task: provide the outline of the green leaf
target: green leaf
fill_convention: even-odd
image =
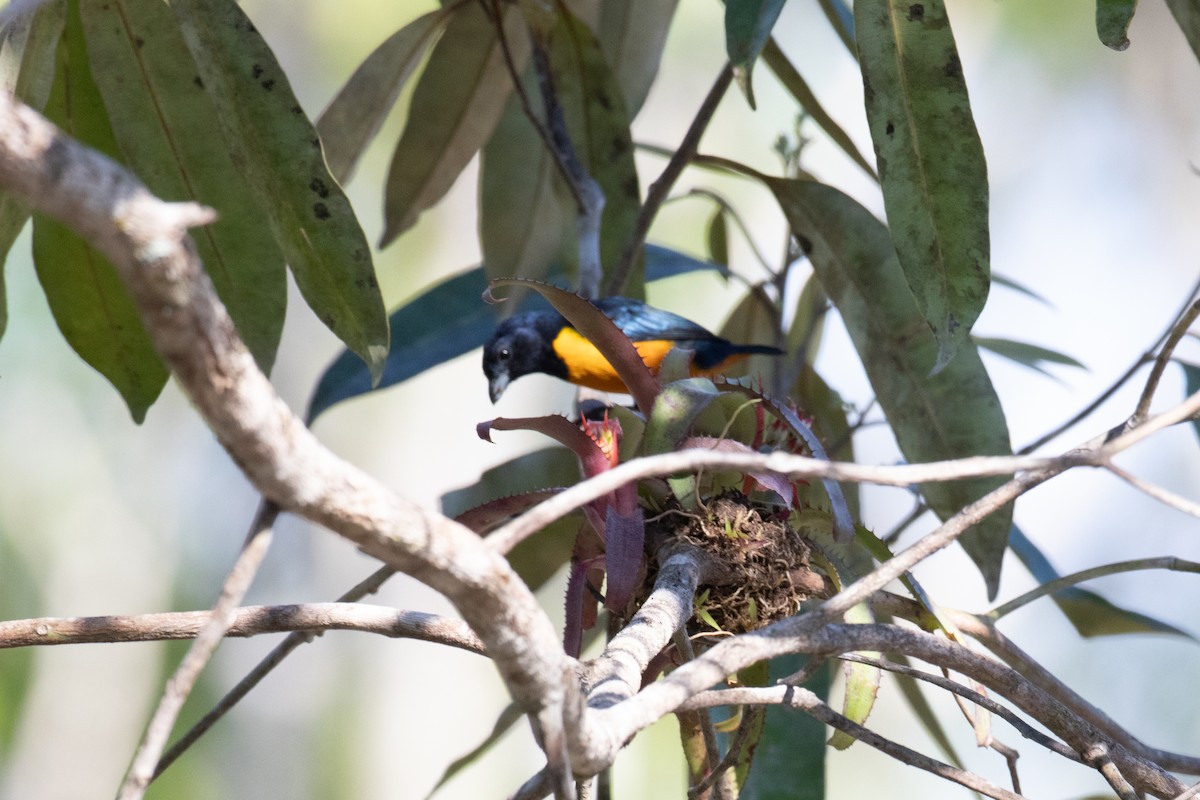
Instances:
[[[99,371],[120,392],[135,422],[141,422],[167,380],[168,372],[157,356],[131,296],[113,267],[103,256],[58,222],[39,214],[34,217],[33,254],[37,274],[59,328],[72,348],[90,365]],[[89,69],[77,1],[69,4],[65,35],[59,43],[57,73],[46,109],[47,117],[68,134],[120,162],[120,158],[105,109]]]
[[[414,91],[406,125],[396,147],[385,186],[385,229],[379,246],[388,245],[416,223],[420,214],[440,201],[469,162],[489,138],[500,119],[513,87],[495,27],[481,4],[470,3],[459,8],[435,46]],[[505,32],[517,71],[521,70],[528,57],[529,41],[523,30],[519,12],[512,8],[505,15]]]
[[[810,365],[806,365],[796,379],[792,389],[787,395],[795,400],[803,412],[812,417],[812,425],[816,433],[830,450],[828,454],[832,460],[854,462],[853,441],[845,404],[840,395],[828,385]],[[848,482],[840,485],[852,518],[857,520],[860,516],[860,489],[858,484]],[[798,486],[799,497],[811,505],[826,501],[825,491],[817,481]]]
[[[641,108],[658,72],[666,39],[678,0],[606,0],[601,4],[598,32],[600,45],[617,83],[621,88],[629,118],[634,119]]]
[[[875,170],[843,128],[833,119],[820,103],[806,82],[778,45],[773,38],[768,40],[762,54],[764,60],[780,81],[802,108],[817,124],[843,152],[869,175],[878,180]]]
[[[761,288],[751,287],[730,313],[719,332],[721,336],[735,342],[771,345],[779,344],[780,332],[779,310]],[[738,374],[744,374],[753,378],[762,378],[768,387],[776,387],[775,377],[783,366],[784,357],[768,355],[753,355],[738,365]]]
[[[476,268],[432,287],[393,313],[389,319],[392,341],[381,379],[374,384],[366,365],[349,351],[343,351],[321,376],[308,407],[306,418],[310,425],[317,416],[337,403],[376,389],[383,389],[406,380],[430,368],[482,346],[491,335],[498,321],[496,310],[482,301],[481,297],[488,284],[482,268]]]
[[[325,158],[331,173],[340,183],[345,184],[353,174],[359,160],[391,111],[402,89],[451,14],[451,8],[443,8],[425,14],[393,33],[366,58],[318,118],[316,128],[324,148]]]
[[[714,263],[729,265],[728,237],[728,228],[723,207],[718,206],[714,211],[707,224],[706,236],[709,256]]]
[[[735,78],[744,93],[751,108],[756,108],[751,79],[754,64],[767,41],[784,4],[784,0],[725,0],[725,15],[726,48],[729,61],[734,70]]]
[[[574,208],[553,157],[527,117],[517,96],[509,99],[503,115],[482,153],[479,184],[479,207],[480,245],[488,278],[517,277],[544,279],[565,243],[568,230],[573,230]],[[527,96],[536,96],[536,82],[527,79],[523,85]]]
[[[388,344],[387,320],[368,244],[347,197],[327,169],[316,132],[295,97],[284,72],[258,31],[233,0],[173,0],[171,6],[205,89],[213,101],[229,153],[245,177],[253,197],[291,269],[302,296],[325,325],[366,362],[377,380],[382,371]]]
[[[674,451],[688,433],[697,416],[710,404],[717,394],[714,384],[708,378],[688,378],[667,385],[658,395],[648,419],[642,443],[642,454],[651,455]]]
[[[989,286],[988,186],[984,154],[971,112],[962,67],[942,0],[914,4],[903,0],[860,0],[854,4],[859,55],[864,80],[867,115],[877,159],[887,215],[904,277],[938,343],[934,374],[945,368],[968,339],[970,330],[986,302]]]
[[[8,92],[35,110],[43,110],[48,98],[54,76],[57,47],[64,26],[65,5],[58,2],[42,4],[31,14],[16,14],[0,33],[0,91]],[[13,243],[30,217],[31,209],[10,193],[0,191],[0,338],[4,334],[8,319],[3,267]]]
[[[0,529],[0,606],[6,619],[33,618],[44,608],[39,590],[39,581],[46,579],[23,555],[8,532]],[[34,675],[34,655],[36,648],[27,647],[0,650],[0,757],[9,754],[22,721],[22,710],[30,695],[30,690]]]
[[[264,235],[260,211],[224,143],[211,97],[197,81],[195,64],[179,55],[187,48],[167,5],[159,0],[111,0],[105,3],[83,2],[81,12],[90,63],[125,161],[158,197],[198,202],[216,209],[219,221],[191,232],[205,268],[242,337],[264,373],[270,371],[281,336],[286,307],[287,286],[284,259],[272,238]]]
[[[755,752],[753,765],[741,795],[742,800],[826,800],[825,767],[827,749],[825,745],[825,726],[811,717],[783,706],[767,707],[764,730]],[[771,660],[771,677],[776,681],[802,669],[806,660],[804,656],[791,655]],[[810,680],[807,687],[823,699],[828,698],[832,676],[831,665],[825,665]]]
[[[650,282],[698,271],[716,271],[724,277],[730,276],[728,268],[723,264],[700,260],[678,251],[648,243],[645,247],[646,281]]]
[[[607,268],[618,263],[622,250],[632,236],[641,201],[628,113],[623,100],[623,95],[595,37],[584,23],[564,9],[560,9],[559,21],[553,33],[549,50],[550,66],[570,137],[580,159],[605,196],[601,225],[601,264]],[[643,272],[639,269],[627,284],[624,294],[634,297],[643,295]]]
[[[1192,395],[1200,390],[1200,366],[1186,363],[1181,363],[1185,377],[1187,395]],[[1198,437],[1200,437],[1200,419],[1193,419],[1191,424]]]
[[[843,663],[843,670],[845,677],[845,687],[842,713],[849,719],[860,724],[864,723],[873,709],[880,685],[882,672],[879,667],[862,663],[848,661]],[[866,604],[860,604],[847,611],[845,619],[848,624],[869,624],[875,621],[872,613]],[[837,730],[832,735],[829,742],[830,746],[838,750],[845,750],[857,740],[845,731]],[[881,653],[869,651],[861,654],[877,660]]]
[[[1041,303],[1049,307],[1053,307],[1052,303],[1044,297],[1038,294],[1026,286],[1010,278],[999,274],[993,273],[991,279],[993,284],[999,286],[1015,291]]]
[[[1127,49],[1130,43],[1127,34],[1137,6],[1137,0],[1096,0],[1096,25],[1099,38],[1104,45],[1119,52]]]
[[[1087,368],[1074,358],[1050,349],[1033,344],[1004,338],[973,336],[973,340],[978,347],[988,350],[1017,363],[1052,377],[1052,373],[1044,368],[1043,364],[1055,364],[1083,369]]]
[[[769,182],[816,273],[842,317],[875,392],[907,460],[916,463],[978,455],[1009,455],[1011,450],[1007,426],[999,400],[974,345],[967,339],[955,360],[937,375],[928,375],[938,347],[907,288],[886,227],[857,202],[836,189],[811,181],[773,179]],[[992,597],[996,591],[1011,518],[1011,504],[984,519],[959,540],[980,569]],[[920,486],[935,512],[944,520],[1003,482],[1003,478],[984,478]]]
[[[1200,59],[1200,5],[1193,0],[1166,0],[1167,5],[1195,55]]]
[[[1117,606],[1094,592],[1076,587],[1069,587],[1053,594],[1051,598],[1081,636],[1086,638],[1129,633],[1164,633],[1192,639],[1190,634],[1174,626],[1140,613]],[[1010,548],[1039,583],[1044,584],[1062,577],[1042,552],[1015,524],[1010,534]]]

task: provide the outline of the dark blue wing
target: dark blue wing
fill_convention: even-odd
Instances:
[[[683,317],[645,304],[639,301],[622,297],[606,297],[593,302],[607,316],[633,341],[671,340],[678,341],[701,341],[717,339],[715,335],[703,327]]]

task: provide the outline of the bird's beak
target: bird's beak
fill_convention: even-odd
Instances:
[[[509,377],[507,373],[500,373],[489,379],[489,395],[492,402],[496,403],[507,387],[510,381]]]

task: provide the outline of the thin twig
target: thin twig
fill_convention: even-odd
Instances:
[[[545,122],[536,112],[526,91],[509,43],[505,35],[503,21],[503,9],[500,0],[490,0],[490,4],[481,0],[481,4],[491,19],[496,29],[499,43],[506,67],[512,81],[515,93],[526,117],[552,157],[554,163],[572,196],[578,209],[583,207],[583,200],[555,146]]]
[[[1169,557],[1163,557],[1131,560],[1104,565],[1084,570],[1064,576],[1040,585],[1029,591],[986,612],[982,616],[995,621],[1044,596],[1050,595],[1084,582],[1097,578],[1126,572],[1159,569],[1183,572],[1200,573],[1200,563]]]
[[[785,686],[726,689],[699,692],[680,707],[689,710],[720,705],[750,705],[783,704],[802,711],[831,727],[844,731],[860,741],[908,765],[913,766],[999,800],[1021,800],[1021,796],[991,783],[980,776],[926,756],[870,730],[835,711],[809,690],[789,685]]]
[[[1120,376],[1095,399],[1087,406],[1071,418],[1019,450],[1017,454],[1024,455],[1031,453],[1049,441],[1089,416],[1130,380],[1143,365],[1154,359],[1154,351],[1164,344],[1178,326],[1179,321],[1187,315],[1200,288],[1200,279],[1192,287],[1180,311],[1172,317],[1172,321],[1147,350]],[[1153,393],[1152,384],[1149,380],[1143,392],[1143,396]],[[1155,379],[1153,386],[1158,386]]]
[[[578,293],[585,298],[595,297],[599,291],[602,273],[601,254],[601,227],[603,211],[606,201],[603,191],[581,161],[570,137],[565,118],[558,96],[548,55],[537,35],[531,32],[532,61],[542,96],[554,158],[560,165],[576,199],[579,258],[579,280]]]
[[[260,506],[242,550],[225,580],[208,622],[196,637],[180,665],[167,683],[157,707],[149,723],[118,793],[118,800],[136,800],[143,796],[155,773],[155,768],[182,707],[204,668],[225,636],[235,610],[248,590],[265,556],[273,535],[273,525],[280,511],[279,505],[265,499]]]
[[[159,775],[193,745],[197,741],[296,649],[314,639],[320,633],[296,632],[289,635],[266,656],[223,697],[220,701],[173,744],[160,760],[155,770],[155,778]],[[339,602],[353,603],[377,591],[382,584],[395,574],[394,568],[385,566],[380,568],[341,596]]]
[[[842,660],[863,663],[926,682],[966,699],[1004,719],[1022,736],[1065,758],[1082,763],[1081,757],[1073,750],[1060,742],[1036,730],[1010,709],[983,694],[950,679],[888,660],[867,657],[857,653],[845,653],[838,657]]]
[[[1161,347],[1134,412],[1129,421],[1129,426],[1135,426],[1144,422],[1149,412],[1149,408],[1156,392],[1162,375],[1177,345],[1200,314],[1200,301],[1195,301],[1180,315]],[[1192,296],[1196,293],[1194,289]]]
[[[355,631],[434,642],[481,654],[485,652],[478,639],[461,620],[425,613],[356,603],[339,602],[262,606],[247,606],[234,609],[227,637],[244,638],[295,631],[300,639],[308,640],[328,630]],[[194,639],[212,617],[211,610],[69,618],[39,618],[0,622],[0,649],[92,643],[122,643]]]
[[[727,63],[722,69],[702,103],[684,137],[657,180],[652,183],[637,216],[629,241],[624,245],[617,263],[610,274],[605,290],[606,295],[620,295],[624,289],[653,221],[675,182],[696,153],[701,138],[733,78],[733,68]]]
[[[1165,505],[1186,514],[1200,518],[1200,504],[1187,498],[1181,496],[1155,484],[1150,483],[1132,474],[1112,463],[1105,464],[1106,469],[1133,487]]]

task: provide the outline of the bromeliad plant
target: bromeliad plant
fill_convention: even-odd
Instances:
[[[650,590],[663,555],[685,547],[707,566],[688,631],[700,645],[678,644],[650,665],[651,674],[679,661],[712,637],[748,632],[797,613],[809,599],[830,596],[847,578],[865,573],[871,559],[854,544],[856,534],[883,546],[854,522],[846,494],[836,481],[825,480],[820,491],[772,472],[695,472],[622,485],[585,506],[569,558],[564,647],[574,657],[581,653],[584,632],[597,624],[597,597],[615,619],[614,631],[633,617]],[[572,293],[533,280],[495,280],[488,289],[518,285],[538,291],[609,359],[629,389],[636,406],[631,409],[593,404],[576,424],[559,415],[520,419],[498,418],[478,425],[479,436],[490,441],[493,431],[532,430],[553,438],[576,455],[584,480],[614,467],[622,460],[677,450],[706,449],[748,453],[774,449],[826,459],[823,444],[789,401],[780,401],[761,391],[761,381],[688,377],[689,352],[681,348],[670,353],[657,377],[649,371],[626,336],[592,304]],[[856,723],[865,720],[879,683],[879,668],[848,663],[845,712]],[[546,498],[544,490],[488,502],[460,516],[460,521],[518,513]],[[761,713],[732,717],[728,731],[742,730],[738,779],[744,782],[757,739],[762,734]],[[862,605],[846,616],[853,621],[871,621],[870,612]],[[760,668],[742,677],[763,684],[767,676]],[[843,734],[831,743],[846,748],[854,740]],[[701,778],[713,765],[691,764]]]

